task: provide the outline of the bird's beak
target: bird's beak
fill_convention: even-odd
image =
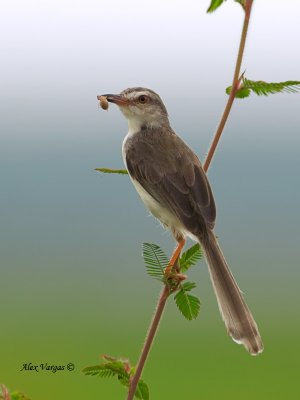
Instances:
[[[117,104],[119,106],[125,106],[129,104],[129,100],[122,96],[113,94],[105,94],[97,96],[97,98],[99,101],[101,97],[105,97],[107,100],[109,102]]]

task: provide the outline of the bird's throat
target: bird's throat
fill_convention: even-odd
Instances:
[[[130,116],[132,117],[128,118],[128,135],[130,136],[135,134],[142,130],[142,128],[146,127],[147,125],[143,119],[139,117],[135,116]]]

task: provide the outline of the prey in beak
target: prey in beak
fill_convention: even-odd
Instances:
[[[106,110],[108,109],[108,102],[114,103],[115,104],[119,106],[125,106],[129,104],[129,100],[126,98],[120,95],[110,94],[105,94],[97,96],[97,98],[100,102],[101,109],[102,108]]]

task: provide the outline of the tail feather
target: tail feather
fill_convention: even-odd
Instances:
[[[214,235],[213,232],[209,232],[207,240],[198,239],[204,249],[208,264],[211,279],[215,292],[220,312],[225,323],[228,332],[235,342],[243,344],[251,355],[257,355],[263,351],[263,344],[258,329],[257,325],[247,305],[244,300],[241,292],[230,270]]]

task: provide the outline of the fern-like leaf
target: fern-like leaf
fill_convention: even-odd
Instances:
[[[263,95],[268,96],[269,94],[284,93],[296,93],[300,91],[300,81],[288,81],[276,83],[269,83],[262,81],[254,81],[244,78],[243,81],[243,85],[244,87],[249,89],[254,93],[258,95]]]
[[[126,386],[129,382],[129,375],[125,368],[124,362],[116,360],[117,361],[112,361],[97,365],[84,368],[82,372],[86,375],[95,376],[97,376],[103,378],[107,378],[115,376]]]
[[[180,272],[186,272],[189,268],[197,263],[202,257],[203,256],[201,247],[200,247],[199,243],[197,243],[191,247],[185,252],[184,252],[180,258],[179,262],[180,268]]]
[[[142,252],[144,260],[148,275],[160,280],[164,280],[164,271],[169,262],[168,258],[161,248],[157,244],[143,243]]]
[[[181,289],[187,292],[187,291],[191,291],[192,289],[196,288],[196,283],[192,282],[186,282],[181,285]]]
[[[95,168],[95,170],[102,173],[116,174],[120,174],[127,175],[125,174],[129,175],[128,174],[127,170],[121,169],[117,169],[101,168]]]
[[[84,368],[82,372],[86,375],[93,376],[97,376],[101,378],[105,378],[115,376],[121,384],[127,388],[129,387],[130,381],[135,372],[135,368],[131,367],[127,360],[120,359],[106,355],[102,356],[106,362],[99,365],[92,366]],[[144,381],[140,379],[138,383],[137,388],[134,396],[140,400],[149,400],[149,389],[147,385]]]
[[[243,98],[248,97],[252,92],[259,96],[267,96],[272,94],[281,93],[296,93],[300,91],[300,81],[294,81],[276,82],[278,83],[273,82],[269,83],[264,81],[253,81],[243,77],[241,84],[241,88],[237,91],[236,96],[238,98]],[[226,88],[226,93],[230,94],[232,86]]]
[[[200,300],[196,297],[188,293],[189,292],[194,288],[196,287],[196,284],[191,282],[187,282],[183,284],[182,284],[180,289],[178,293],[176,294],[175,299],[176,304],[179,310],[183,315],[185,318],[189,320],[196,319],[199,313],[200,309]]]

